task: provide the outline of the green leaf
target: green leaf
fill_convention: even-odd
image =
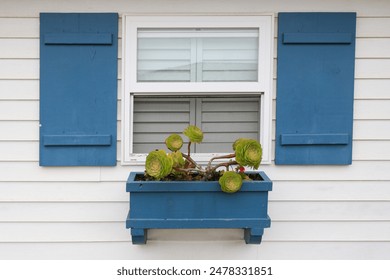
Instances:
[[[201,129],[196,126],[192,125],[189,125],[183,132],[183,134],[187,136],[191,142],[197,143],[201,143],[203,139],[203,133]]]
[[[222,191],[228,193],[232,193],[236,192],[241,189],[242,184],[242,180],[241,175],[233,171],[227,171],[220,177],[219,182]]]
[[[183,140],[181,136],[177,134],[172,134],[166,138],[165,143],[168,149],[174,152],[180,150],[183,145]]]
[[[157,179],[161,179],[165,177],[171,173],[173,166],[173,162],[172,158],[168,156],[164,150],[158,150],[150,152],[146,158],[145,166],[147,174]]]
[[[235,146],[233,143],[233,148],[235,149],[236,155],[236,160],[240,165],[252,167],[256,169],[258,168],[261,162],[262,158],[262,148],[260,143],[256,140],[252,139],[241,138],[237,140],[236,139]]]

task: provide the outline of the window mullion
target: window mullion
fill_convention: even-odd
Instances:
[[[191,57],[190,74],[191,82],[197,82],[197,39],[195,38],[191,38],[191,50],[190,48]]]
[[[196,102],[195,113],[195,120],[194,124],[201,129],[202,129],[202,98],[195,98]],[[198,152],[197,149],[197,143],[195,146],[195,151]]]
[[[190,125],[194,124],[196,125],[197,114],[196,110],[197,106],[197,98],[190,98]],[[196,144],[194,143],[192,143],[191,149],[191,153],[196,153]]]
[[[196,56],[197,60],[196,67],[196,81],[198,82],[202,82],[203,80],[203,39],[201,38],[197,38],[196,41]]]

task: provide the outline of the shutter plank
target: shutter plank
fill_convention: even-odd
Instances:
[[[67,136],[59,135],[43,135],[43,145],[46,146],[110,146],[112,143],[111,135],[65,135]]]
[[[354,38],[352,33],[342,33],[339,32],[335,33],[283,33],[283,43],[286,44],[350,44]]]
[[[113,34],[109,33],[67,33],[69,34],[63,33],[52,33],[44,35],[44,44],[49,45],[111,45],[113,42]]]

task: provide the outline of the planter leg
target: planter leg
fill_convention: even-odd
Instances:
[[[261,243],[262,237],[264,230],[263,228],[246,228],[248,229],[244,229],[244,235],[245,243],[248,244],[259,244]]]
[[[134,244],[146,244],[147,238],[147,230],[142,228],[131,228],[132,242]]]

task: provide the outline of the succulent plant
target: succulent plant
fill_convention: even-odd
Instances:
[[[174,152],[180,150],[183,145],[183,140],[181,136],[177,134],[172,134],[166,138],[165,143],[168,149]]]
[[[236,139],[235,146],[233,143],[233,149],[235,150],[236,154],[236,161],[237,161],[239,165],[252,167],[256,169],[259,167],[262,157],[262,148],[260,143],[256,140],[252,139],[241,138],[237,140]]]
[[[183,134],[187,136],[191,142],[197,143],[201,143],[203,139],[203,133],[201,129],[196,126],[192,125],[189,125],[183,132]]]
[[[236,150],[237,145],[250,139],[246,138],[240,138],[238,139],[233,143],[232,147],[235,152]]]
[[[171,152],[167,154],[164,150],[157,150],[150,152],[146,158],[145,169],[148,176],[158,180],[168,177],[166,180],[218,180],[222,191],[228,193],[233,193],[239,191],[244,180],[252,180],[245,172],[245,167],[251,167],[256,169],[259,167],[262,157],[262,149],[261,145],[257,140],[246,138],[239,138],[233,144],[234,153],[223,155],[217,155],[211,158],[206,166],[199,165],[191,156],[190,147],[192,143],[200,143],[203,139],[203,133],[200,128],[194,125],[189,125],[182,133],[189,138],[188,147],[188,153],[185,154],[180,151],[183,145],[183,140],[181,136],[177,134],[171,134],[165,140],[165,144]],[[217,163],[212,165],[213,160],[222,160],[223,159],[227,161]],[[232,172],[231,166],[237,166]],[[226,168],[226,171],[221,171],[220,168]]]
[[[242,184],[242,180],[243,182],[241,175],[233,171],[225,171],[221,177],[220,176],[219,182],[222,191],[228,193],[232,193],[236,192],[241,189]]]
[[[178,168],[184,167],[185,161],[183,157],[181,152],[179,151],[174,151],[176,152],[169,153],[168,156],[172,159],[173,163],[173,167]]]
[[[146,158],[145,166],[147,174],[152,177],[159,180],[165,177],[171,173],[173,166],[173,159],[167,155],[165,151],[163,150],[158,150],[150,152]]]

